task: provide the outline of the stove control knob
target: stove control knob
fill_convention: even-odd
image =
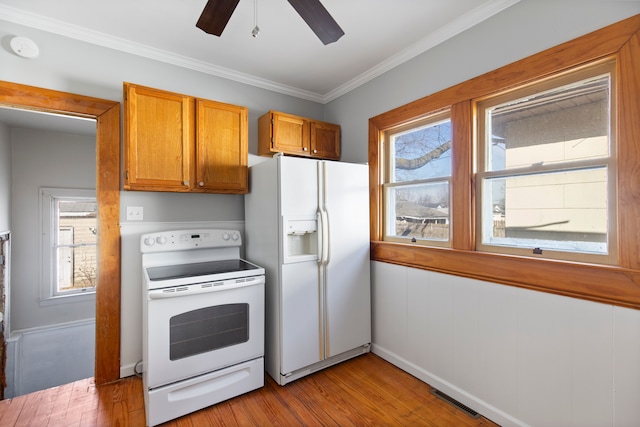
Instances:
[[[239,235],[237,233],[233,233],[231,236],[232,240],[237,241],[239,239]]]
[[[149,246],[153,246],[155,244],[155,240],[151,237],[148,237],[144,239],[144,241],[145,245]]]
[[[156,242],[161,245],[165,244],[167,241],[167,240],[165,236],[161,236],[156,238]]]
[[[228,241],[230,237],[230,236],[226,231],[222,236],[223,240]]]

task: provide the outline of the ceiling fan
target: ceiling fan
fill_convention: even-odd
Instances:
[[[325,45],[335,42],[345,33],[321,3],[320,0],[288,0],[288,1],[321,41]],[[220,36],[237,6],[240,0],[209,0],[205,6],[196,26],[209,34]]]

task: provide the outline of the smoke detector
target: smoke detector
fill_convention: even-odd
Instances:
[[[10,46],[14,53],[22,57],[31,59],[38,57],[39,53],[39,49],[35,42],[25,37],[17,36],[10,39]]]

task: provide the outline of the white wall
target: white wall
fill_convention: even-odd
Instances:
[[[640,311],[618,307],[383,263],[372,262],[373,352],[388,360],[502,425],[601,427],[634,427],[640,423],[640,326]]]
[[[81,302],[41,306],[39,302],[40,296],[40,280],[39,191],[40,187],[96,189],[95,137],[82,135],[18,128],[11,129],[12,196],[12,217],[11,316],[11,331],[95,318],[95,299]]]
[[[10,218],[11,196],[11,148],[9,127],[1,122],[0,125],[0,232],[10,231]]]

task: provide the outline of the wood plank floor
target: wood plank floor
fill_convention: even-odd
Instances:
[[[497,426],[485,418],[473,418],[431,394],[429,386],[378,357],[370,353],[342,363],[281,387],[266,374],[265,387],[166,423],[162,427],[271,426],[453,426]],[[92,378],[14,398],[0,401],[0,426],[38,426],[65,427],[96,426],[145,427],[144,403],[140,378],[130,377],[111,384],[95,386]]]

